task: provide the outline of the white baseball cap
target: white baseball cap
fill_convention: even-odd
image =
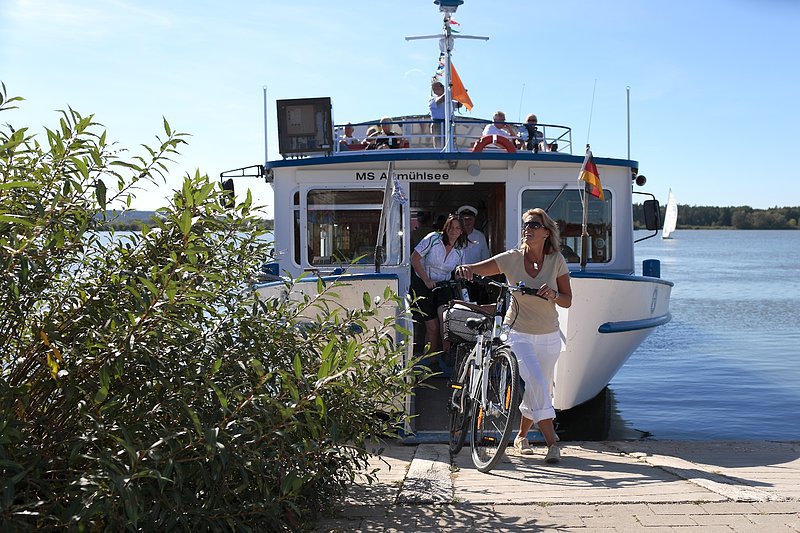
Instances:
[[[461,214],[465,211],[470,211],[475,216],[477,216],[478,212],[478,210],[474,207],[470,205],[461,205],[457,210],[457,214]]]

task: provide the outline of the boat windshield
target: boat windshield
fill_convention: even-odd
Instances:
[[[524,191],[522,195],[522,213],[536,207],[549,208],[548,213],[556,222],[560,229],[562,244],[562,252],[569,263],[579,263],[581,258],[582,207],[580,190],[568,190],[535,188]],[[589,263],[606,263],[612,260],[612,192],[604,188],[604,202],[589,195],[588,225]]]

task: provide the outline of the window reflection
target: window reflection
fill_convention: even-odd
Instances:
[[[562,252],[569,263],[579,263],[581,259],[582,207],[580,190],[543,189],[533,189],[522,192],[522,212],[535,207],[549,208],[547,213],[558,223],[562,239]],[[611,261],[612,233],[611,192],[604,188],[604,202],[589,195],[587,232],[588,234],[589,254],[587,262],[594,263],[603,263]]]
[[[373,264],[383,200],[383,190],[369,189],[356,190],[312,190],[308,192],[307,201],[308,208],[306,224],[307,228],[305,242],[308,252],[308,262],[311,266],[361,264]],[[402,212],[399,205],[391,209],[386,227],[391,239],[383,241],[385,252],[384,264],[399,264],[402,258]],[[295,258],[299,256],[300,247],[304,245],[300,242],[299,217],[296,226],[298,230],[295,236],[296,251]]]

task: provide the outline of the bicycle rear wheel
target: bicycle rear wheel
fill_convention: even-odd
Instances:
[[[477,469],[482,472],[488,472],[500,462],[513,431],[512,425],[519,406],[519,373],[517,361],[509,346],[503,345],[492,349],[491,361],[487,370],[488,374],[487,397],[484,402],[480,391],[473,401],[472,424],[472,459]]]
[[[449,450],[451,455],[457,455],[464,446],[469,428],[469,423],[471,412],[471,402],[469,396],[469,382],[471,373],[467,372],[461,382],[455,382],[461,375],[468,358],[469,353],[466,347],[461,346],[457,347],[457,360],[453,375],[454,382],[451,383],[452,391],[448,404],[449,418]]]

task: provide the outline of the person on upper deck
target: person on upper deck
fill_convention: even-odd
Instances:
[[[531,150],[535,152],[544,151],[544,135],[542,131],[538,130],[537,123],[538,125],[538,117],[534,114],[530,114],[526,117],[526,121],[524,125],[527,136],[526,143],[526,149]]]
[[[367,148],[365,149],[374,149],[376,141],[376,136],[380,130],[377,126],[373,125],[367,128],[366,135],[365,139],[360,143]]]
[[[444,307],[453,297],[457,298],[461,295],[454,295],[445,288],[438,288],[437,284],[451,279],[454,269],[463,263],[463,252],[466,245],[466,240],[462,221],[457,215],[451,214],[445,221],[441,232],[435,231],[428,234],[417,244],[411,256],[411,263],[415,275],[412,279],[412,291],[417,298],[415,313],[422,313],[425,326],[425,340],[434,351],[438,351],[440,343],[445,343],[441,336],[441,317]]]
[[[350,150],[351,146],[361,144],[359,140],[354,137],[354,127],[349,121],[344,127],[343,131],[344,133],[342,137],[340,137],[340,150]]]
[[[380,149],[391,148],[393,149],[400,148],[402,140],[398,133],[394,132],[392,129],[392,119],[389,117],[383,117],[380,122],[380,128],[376,131],[368,135],[368,140],[373,141],[367,145],[367,149]]]
[[[530,288],[538,287],[537,294],[545,299],[530,295],[514,295],[514,303],[507,312],[504,321],[510,328],[508,342],[518,360],[520,376],[525,385],[522,401],[519,408],[522,415],[519,433],[514,441],[514,447],[523,455],[533,454],[526,435],[535,421],[549,448],[544,461],[553,464],[561,460],[554,425],[555,411],[551,400],[555,365],[561,350],[561,340],[556,306],[567,308],[571,306],[572,296],[569,273],[566,262],[560,251],[560,233],[557,225],[541,207],[525,211],[522,218],[522,242],[519,248],[509,250],[479,263],[461,265],[456,268],[456,278],[472,280],[474,274],[489,276],[502,273],[512,285],[523,281]]]
[[[482,136],[493,135],[501,135],[513,141],[518,148],[522,148],[522,142],[519,138],[512,124],[506,123],[506,117],[503,111],[496,111],[493,116],[493,122],[485,126],[482,133]]]
[[[446,106],[445,103],[445,89],[443,84],[438,81],[434,81],[431,85],[432,96],[429,100],[429,107],[432,124],[431,125],[432,142],[434,148],[439,148],[443,146],[443,125],[445,121]],[[454,100],[453,103],[454,108],[460,108],[462,104]]]

